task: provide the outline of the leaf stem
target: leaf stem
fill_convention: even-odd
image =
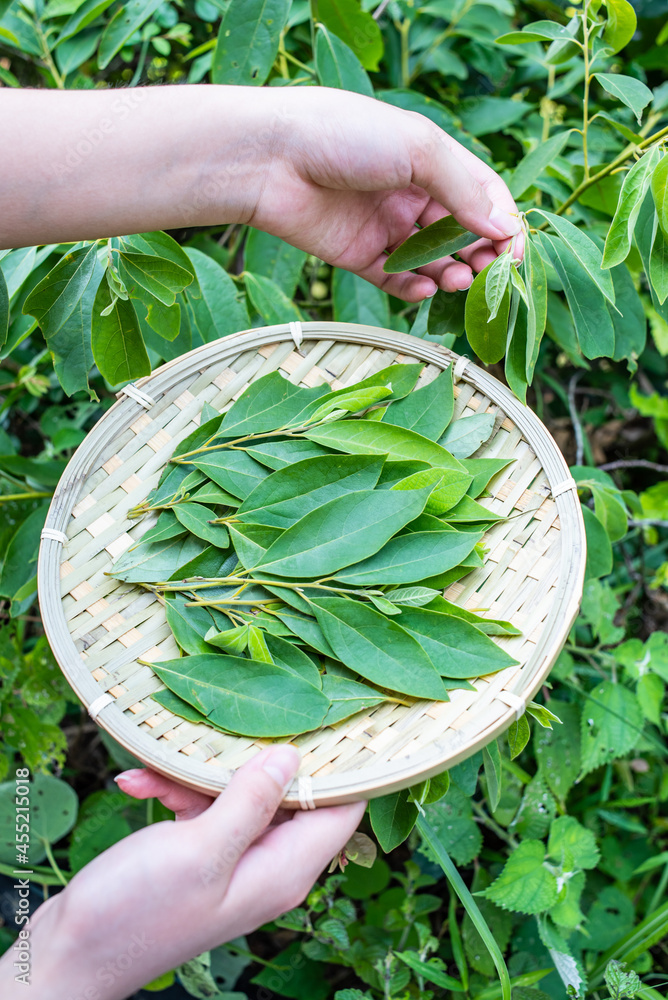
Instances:
[[[588,22],[589,4],[589,0],[585,0],[582,17],[583,23],[583,38],[584,76],[583,117],[582,140],[583,144],[584,178],[585,181],[589,180],[588,143],[589,107],[589,93],[591,80],[589,70],[589,61],[590,57],[589,42],[589,27]]]
[[[26,499],[46,498],[53,495],[49,492],[26,492],[23,493],[0,495],[0,503],[4,502],[21,500]]]
[[[423,808],[418,806],[419,814],[416,825],[422,836],[434,853],[450,884],[456,893],[484,943],[496,967],[501,986],[502,1000],[511,1000],[511,980],[502,953],[477,904],[435,832],[427,820]]]
[[[58,865],[52,851],[51,845],[46,838],[41,838],[43,847],[50,865],[59,881],[65,888],[68,884],[68,880],[67,878]]]

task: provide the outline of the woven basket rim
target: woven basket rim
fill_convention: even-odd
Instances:
[[[556,506],[562,538],[560,570],[551,611],[531,656],[503,692],[507,712],[493,725],[466,740],[453,754],[453,738],[439,758],[436,741],[410,756],[411,781],[406,779],[406,757],[356,770],[296,779],[285,795],[284,805],[291,807],[337,804],[390,793],[443,771],[476,752],[500,734],[523,713],[525,707],[539,689],[562,648],[578,612],[583,587],[586,552],[583,516],[568,467],[552,436],[535,414],[513,396],[508,388],[478,366],[437,344],[384,328],[326,321],[300,323],[298,340],[294,324],[282,324],[240,332],[202,346],[162,366],[133,385],[155,400],[177,380],[203,372],[211,364],[225,362],[247,351],[274,343],[322,341],[348,343],[395,350],[443,368],[454,365],[455,376],[490,398],[509,417],[532,448],[548,480]],[[226,786],[232,771],[195,760],[176,761],[158,751],[155,741],[131,724],[108,696],[104,696],[80,657],[67,626],[60,595],[61,542],[43,536],[38,559],[38,595],[46,637],[69,683],[97,721],[118,743],[154,769],[180,783],[216,795]],[[73,506],[104,447],[144,411],[141,403],[121,390],[118,400],[100,419],[71,458],[57,486],[46,519],[45,528],[57,534],[66,532]]]

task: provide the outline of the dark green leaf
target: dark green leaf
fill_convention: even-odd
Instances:
[[[271,279],[261,274],[257,275],[245,271],[245,287],[252,305],[266,323],[270,325],[301,321],[303,317],[298,307]]]
[[[193,248],[188,248],[187,253],[194,267],[202,297],[195,298],[189,288],[189,304],[195,324],[205,343],[250,328],[250,322],[244,300],[238,296],[236,287],[229,275],[214,259]]]
[[[596,243],[582,230],[566,219],[553,213],[538,208],[533,210],[546,219],[568,247],[574,256],[610,303],[614,305],[615,301],[615,293],[611,276],[602,266],[603,260],[601,251]]]
[[[262,464],[274,470],[286,468],[292,464],[306,459],[335,454],[331,450],[323,448],[312,442],[301,439],[287,439],[283,441],[253,442],[245,449],[249,455]]]
[[[5,344],[7,337],[9,321],[9,297],[6,282],[1,267],[0,269],[0,348]]]
[[[269,473],[266,468],[258,463],[242,450],[226,450],[211,451],[193,458],[188,464],[188,468],[193,465],[226,491],[228,491],[243,500]]]
[[[214,84],[227,84],[260,86],[265,83],[277,55],[280,37],[290,11],[290,0],[231,0],[226,9],[220,28],[211,71],[211,79]]]
[[[101,373],[113,387],[151,373],[151,365],[141,335],[135,310],[130,302],[118,299],[112,304],[112,298],[107,282],[103,280],[98,288],[93,307],[92,332],[92,351],[95,362]],[[110,307],[111,311],[104,316],[100,313]]]
[[[35,316],[46,335],[54,336],[70,316],[86,290],[95,273],[97,260],[97,244],[93,243],[81,247],[64,255],[56,265],[30,292],[23,305],[23,312]]]
[[[241,521],[249,521],[286,528],[306,514],[330,500],[347,493],[374,488],[383,465],[383,459],[372,456],[347,456],[333,455],[320,458],[306,459],[273,473],[265,478],[246,498],[239,508],[237,514]]]
[[[390,312],[387,294],[354,273],[336,268],[333,273],[332,289],[334,312],[334,319],[339,322],[355,323],[386,328],[390,327]]]
[[[418,817],[418,808],[410,799],[408,790],[404,790],[384,797],[372,799],[369,805],[369,813],[372,829],[382,848],[387,853],[400,845],[409,835]]]
[[[487,796],[492,813],[497,809],[501,795],[502,777],[502,769],[501,758],[497,742],[494,740],[482,749],[484,771],[487,787]]]
[[[137,545],[157,542],[166,540],[177,537],[186,533],[186,528],[180,524],[172,510],[166,510],[161,512],[155,525],[142,536],[141,540]]]
[[[314,23],[319,21],[351,48],[366,70],[377,70],[379,61],[383,53],[383,40],[379,25],[369,13],[361,9],[357,0],[313,0],[311,8]]]
[[[235,438],[268,431],[294,424],[301,413],[314,401],[328,393],[328,386],[318,386],[308,389],[295,385],[276,370],[252,382],[242,395],[235,401],[226,414],[220,433],[227,438]]]
[[[373,98],[373,87],[364,68],[353,50],[323,25],[319,24],[316,31],[315,62],[316,70],[321,86],[356,92]]]
[[[414,532],[393,538],[378,552],[369,558],[337,573],[335,579],[357,587],[372,584],[403,584],[417,582],[450,569],[459,564],[471,551],[482,535],[467,532],[441,531],[437,532]]]
[[[238,523],[229,525],[230,535],[240,562],[247,569],[251,569],[258,565],[265,556],[268,549],[283,533],[282,529],[270,526]]]
[[[461,226],[452,216],[448,216],[427,226],[411,236],[387,258],[383,266],[384,273],[397,273],[421,267],[455,253],[477,241],[480,237]]]
[[[608,575],[612,571],[613,559],[612,547],[605,529],[592,510],[585,506],[581,507],[584,520],[587,544],[587,556],[585,574],[585,579],[597,578]]]
[[[257,567],[287,577],[317,578],[332,573],[346,566],[372,555],[406,524],[420,513],[426,502],[429,491],[419,490],[397,492],[387,491],[362,490],[335,498],[307,514],[286,531],[271,546]]]
[[[508,186],[514,198],[520,198],[527,189],[532,186],[541,174],[562,152],[571,134],[571,130],[566,130],[549,137],[546,141],[541,141],[530,151],[524,157],[513,171]],[[558,30],[561,26],[545,22]]]
[[[100,70],[105,69],[112,59],[120,50],[126,42],[155,12],[161,4],[162,0],[131,0],[119,7],[105,28],[98,50],[98,65]]]
[[[55,45],[60,46],[62,42],[80,32],[90,24],[112,4],[113,0],[85,0],[85,2],[76,9],[65,23],[56,41]]]
[[[116,256],[119,274],[124,283],[129,294],[138,297],[151,309],[152,305],[151,299],[155,298],[165,306],[174,306],[176,299],[176,294],[180,292],[193,281],[192,273],[169,260],[153,255],[130,252],[122,252]]]
[[[285,608],[277,613],[277,617],[283,622],[305,643],[325,655],[335,658],[335,654],[328,642],[317,620],[290,608]]]
[[[653,199],[657,214],[659,226],[665,238],[668,239],[668,155],[664,154],[657,164],[652,173],[650,184]]]
[[[490,459],[486,458],[482,459],[473,459],[469,458],[461,461],[467,472],[473,476],[473,480],[467,491],[469,496],[475,499],[487,488],[491,479],[495,477],[497,473],[508,466],[514,459],[506,459],[500,458]]]
[[[342,598],[316,598],[312,602],[315,613],[328,641],[338,658],[348,667],[375,684],[421,698],[444,701],[447,697],[442,681],[432,663],[417,641],[393,620],[388,619],[367,605]],[[410,675],[406,670],[406,664],[410,664]]]
[[[210,522],[216,518],[215,512],[209,508],[199,503],[180,503],[174,507],[174,512],[179,522],[194,535],[221,549],[229,547],[229,535],[227,529],[222,525],[211,524]]]
[[[244,269],[256,275],[262,275],[272,280],[289,299],[293,297],[307,256],[305,252],[268,233],[251,228],[248,233],[244,250]]]
[[[188,599],[181,596],[165,599],[165,609],[167,621],[178,644],[185,652],[191,655],[203,654],[213,652],[204,638],[212,626],[212,619],[206,609],[201,607],[187,607]]]
[[[476,627],[459,617],[418,608],[403,608],[398,622],[416,638],[442,676],[454,678],[471,678],[485,675],[513,664],[517,662]]]
[[[92,277],[72,311],[59,328],[54,331],[51,326],[42,327],[46,342],[52,357],[56,374],[65,392],[70,396],[81,389],[89,392],[88,374],[93,364],[93,357],[91,340],[93,309],[97,290],[102,279],[103,271],[102,265],[96,260]]]
[[[324,690],[321,675],[314,661],[304,652],[295,645],[276,635],[265,633],[264,636],[267,648],[274,663],[282,667],[316,687]],[[249,646],[249,654],[253,657],[253,649]],[[324,691],[325,695],[329,698],[328,692]],[[323,724],[327,724],[326,720]]]
[[[487,304],[486,291],[487,276],[492,266],[490,263],[475,278],[466,298],[465,311],[465,321],[466,335],[471,347],[482,361],[488,364],[497,363],[505,354],[510,303],[510,292],[507,287],[504,293],[495,319],[490,319],[490,311]]]
[[[110,575],[129,583],[151,583],[164,581],[170,579],[174,571],[174,567],[189,561],[205,549],[204,543],[190,535],[155,543],[137,546],[122,554],[114,564]]]
[[[619,264],[625,260],[630,250],[632,237],[644,199],[650,185],[652,175],[661,155],[656,146],[651,148],[631,167],[624,179],[616,211],[606,239],[603,255],[603,267],[607,268]]]
[[[494,427],[495,417],[493,413],[477,413],[471,416],[460,418],[452,422],[438,443],[445,448],[457,459],[465,459],[475,452],[491,435]]]
[[[522,715],[518,720],[513,722],[509,728],[507,734],[511,760],[515,759],[520,754],[527,744],[530,737],[530,727],[526,715]]]
[[[23,585],[35,575],[41,533],[49,506],[43,504],[30,513],[13,534],[6,549],[0,577],[0,596],[12,598]]]
[[[259,737],[287,736],[315,729],[320,725],[329,707],[329,700],[316,687],[282,667],[257,661],[217,654],[191,656],[151,664],[152,669],[169,688],[220,726],[238,734]]]

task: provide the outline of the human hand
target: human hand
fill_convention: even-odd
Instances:
[[[121,1000],[160,974],[209,949],[252,930],[301,903],[323,869],[354,832],[362,816],[364,803],[292,813],[278,809],[285,786],[298,770],[299,756],[292,746],[267,747],[236,772],[226,790],[215,800],[177,785],[154,772],[134,769],[117,777],[120,789],[138,798],[156,797],[176,814],[176,822],[163,822],[144,828],[114,845],[78,873],[65,890],[42,906],[31,919],[32,984],[41,1000],[62,1000],[63,996],[85,997],[94,1000]],[[0,964],[0,980],[7,1000],[22,996],[20,985],[12,982],[13,969],[6,961]]]
[[[496,257],[520,229],[516,206],[504,181],[490,168],[425,117],[348,91],[308,87],[290,91],[269,90],[266,97],[268,122],[290,122],[282,127],[269,124],[275,135],[261,192],[248,223],[274,234],[333,265],[352,271],[406,301],[420,301],[440,288],[449,292],[469,287],[474,276]],[[385,274],[382,269],[387,254],[411,234],[451,213],[462,225],[485,238],[460,251],[460,262],[449,257],[419,269],[417,273]],[[516,253],[522,253],[517,240]]]

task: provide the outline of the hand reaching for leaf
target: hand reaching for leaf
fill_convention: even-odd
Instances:
[[[31,921],[32,987],[41,1000],[61,1000],[63,996],[94,997],[98,1000],[121,1000],[162,973],[223,942],[246,933],[301,903],[322,870],[350,837],[363,815],[364,803],[292,813],[278,809],[284,788],[296,772],[300,758],[291,746],[265,748],[235,774],[226,790],[214,801],[147,770],[131,770],[118,777],[119,788],[138,798],[156,797],[176,814],[176,822],[162,822],[144,828],[111,847],[77,874],[65,890],[41,906]],[[6,1000],[24,997],[25,985],[15,982],[11,948],[0,963],[0,991]]]
[[[253,88],[218,86],[140,87],[127,91],[80,91],[0,90],[0,105],[17,138],[0,149],[0,169],[4,193],[0,223],[0,248],[73,241],[146,231],[236,222],[248,224],[278,236],[332,264],[351,271],[407,301],[419,301],[441,288],[447,291],[469,287],[473,272],[484,269],[520,230],[516,207],[506,186],[496,173],[425,117],[357,94],[324,88]],[[461,261],[448,257],[410,273],[384,274],[385,254],[417,230],[449,214],[483,238],[460,252]]]

